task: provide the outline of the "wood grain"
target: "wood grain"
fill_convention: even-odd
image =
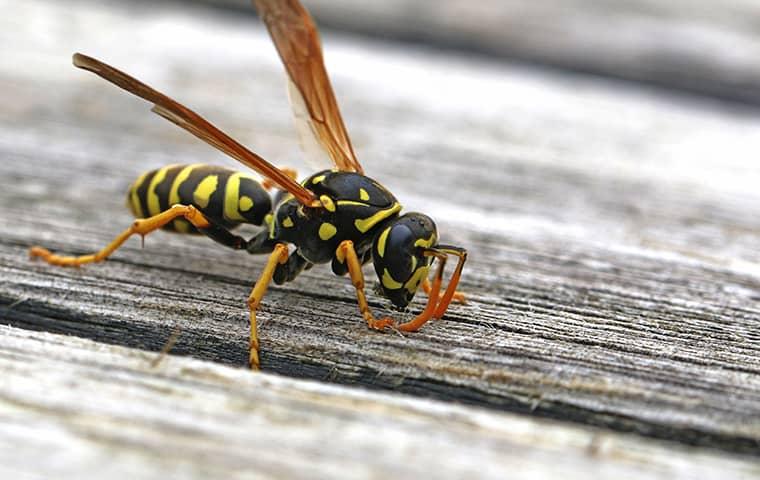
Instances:
[[[415,335],[369,332],[362,324],[348,280],[332,276],[327,268],[315,268],[291,284],[270,289],[261,314],[262,363],[269,372],[513,411],[755,455],[760,441],[760,215],[759,118],[751,111],[699,99],[670,96],[644,88],[335,35],[326,32],[325,57],[358,155],[368,173],[390,187],[409,210],[425,211],[437,219],[444,242],[466,246],[472,252],[461,284],[471,300]],[[70,54],[77,49],[99,57],[180,99],[273,162],[302,168],[284,91],[284,72],[263,29],[254,20],[191,7],[179,13],[170,6],[35,1],[13,6],[27,22],[1,18],[0,31],[19,42],[0,69],[0,117],[0,319],[13,326],[74,335],[112,344],[159,350],[176,326],[182,331],[173,353],[238,366],[245,365],[247,326],[244,300],[264,260],[215,247],[209,240],[159,233],[147,238],[144,250],[135,239],[104,265],[60,270],[26,259],[26,248],[38,243],[65,253],[85,253],[102,246],[131,221],[123,205],[125,187],[143,170],[181,161],[233,164],[148,112],[146,106],[70,66]],[[371,294],[371,306],[380,313],[387,304]]]
[[[718,3],[708,0],[628,0],[624,2],[603,0],[481,0],[475,5],[467,0],[395,0],[380,2],[369,0],[304,0],[322,24],[349,32],[406,42],[416,42],[436,48],[451,49],[512,59],[534,65],[628,80],[756,105],[760,104],[760,67],[756,60],[760,54],[760,4],[753,0],[728,0]],[[242,13],[250,12],[248,0],[197,0],[202,3],[236,8]]]
[[[319,383],[249,372],[190,359],[170,358],[151,368],[154,354],[100,344],[71,337],[0,327],[0,367],[3,387],[0,396],[0,474],[5,478],[133,478],[148,479],[179,478],[423,478],[503,478],[504,472],[517,479],[555,478],[559,475],[571,479],[599,476],[607,478],[749,478],[760,473],[760,464],[735,457],[648,441],[636,437],[395,395],[383,395]]]

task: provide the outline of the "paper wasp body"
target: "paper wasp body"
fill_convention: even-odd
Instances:
[[[269,254],[269,258],[248,298],[251,328],[249,365],[254,369],[260,368],[256,312],[271,280],[278,284],[295,279],[300,272],[320,263],[331,263],[334,274],[349,275],[355,288],[360,311],[370,328],[415,331],[432,318],[441,318],[452,300],[465,300],[456,289],[466,257],[465,249],[439,244],[436,226],[430,217],[420,213],[400,213],[402,206],[383,185],[364,175],[347,134],[324,66],[318,32],[310,16],[297,0],[253,0],[287,70],[290,99],[302,144],[312,163],[328,167],[297,183],[291,170],[277,168],[237,142],[191,110],[132,77],[100,61],[81,54],[73,55],[74,66],[81,67],[154,104],[152,111],[179,126],[264,176],[262,183],[247,173],[206,165],[173,165],[145,173],[134,182],[128,193],[128,205],[138,220],[98,253],[77,257],[58,256],[43,248],[34,246],[29,253],[54,265],[73,266],[104,260],[132,234],[145,236],[160,227],[184,233],[202,233],[225,246],[255,254]],[[362,265],[373,262],[382,294],[400,309],[407,306],[421,286],[430,295],[425,309],[413,319],[399,325],[390,318],[375,318],[367,304]],[[248,241],[230,230],[243,222],[265,227]],[[453,255],[459,260],[444,292],[441,286],[446,258]],[[266,191],[275,185],[281,192],[272,199]],[[427,279],[435,258],[439,260],[431,282]]]

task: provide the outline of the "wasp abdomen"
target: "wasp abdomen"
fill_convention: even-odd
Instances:
[[[222,167],[199,164],[193,165],[172,165],[144,173],[130,186],[127,199],[129,208],[137,218],[146,218],[157,214],[176,204],[192,205],[199,209],[203,214],[224,226],[230,228],[242,223],[261,225],[265,217],[271,210],[271,200],[269,195],[255,178],[249,174]],[[194,227],[184,219],[179,218],[166,225],[164,229],[187,233],[197,233]]]

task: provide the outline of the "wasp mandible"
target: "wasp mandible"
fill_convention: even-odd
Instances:
[[[101,251],[79,257],[59,256],[41,247],[31,247],[30,255],[59,266],[75,266],[104,260],[134,234],[145,236],[160,228],[185,233],[202,233],[224,246],[254,254],[270,255],[247,300],[250,312],[250,368],[260,369],[256,312],[272,280],[278,285],[295,279],[300,272],[317,264],[330,262],[335,275],[349,274],[356,293],[360,312],[371,329],[395,328],[401,331],[416,331],[431,318],[442,318],[452,300],[464,301],[464,296],[456,290],[467,255],[464,248],[439,244],[436,223],[423,213],[400,214],[402,207],[393,194],[376,181],[364,175],[349,139],[324,65],[318,31],[310,15],[297,0],[253,0],[288,73],[288,91],[297,129],[310,162],[323,168],[299,184],[294,171],[277,168],[186,107],[127,74],[93,58],[77,53],[72,57],[75,66],[89,71],[153,104],[152,111],[264,176],[261,182],[248,173],[207,165],[173,165],[144,173],[129,187],[128,203],[137,220]],[[382,293],[397,308],[405,308],[421,287],[429,294],[425,309],[412,320],[398,324],[391,318],[375,318],[367,303],[362,266],[372,261]],[[230,230],[243,223],[265,227],[248,241]],[[457,257],[457,264],[446,288],[442,288],[444,266],[449,255]],[[431,281],[427,279],[434,260],[439,260]],[[272,199],[267,191],[276,186],[281,192]]]

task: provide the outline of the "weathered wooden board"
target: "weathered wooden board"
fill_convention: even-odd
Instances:
[[[445,319],[411,335],[371,333],[362,324],[349,282],[316,267],[290,286],[272,287],[262,310],[263,368],[272,372],[456,401],[637,432],[680,442],[754,454],[760,449],[760,191],[760,118],[751,111],[619,84],[339,36],[325,33],[326,58],[354,143],[367,171],[394,191],[409,209],[429,212],[438,221],[444,241],[465,246],[472,252],[461,287],[471,294],[469,305],[453,307]],[[19,16],[0,18],[0,32],[13,45],[0,68],[0,225],[0,319],[13,326],[70,334],[132,347],[160,349],[175,326],[183,331],[174,352],[239,366],[245,364],[247,327],[244,300],[264,260],[217,248],[209,240],[160,233],[147,238],[144,250],[135,239],[105,264],[67,271],[28,261],[25,249],[36,243],[76,254],[99,248],[131,221],[122,203],[127,184],[145,169],[170,163],[205,161],[233,165],[104,82],[70,67],[70,52],[80,50],[115,64],[191,105],[270,160],[302,168],[284,91],[284,74],[266,34],[254,20],[200,9],[138,4],[33,1],[3,5]],[[372,307],[381,312],[386,304],[372,294]]]
[[[0,475],[4,478],[150,479],[181,478],[424,478],[457,479],[466,478],[503,479],[506,472],[514,479],[568,478],[747,479],[760,475],[760,462],[645,440],[636,437],[400,396],[376,394],[318,383],[248,372],[190,359],[170,358],[152,368],[153,354],[99,344],[75,338],[0,327],[0,386]]]
[[[382,37],[466,50],[544,65],[638,81],[755,104],[760,104],[760,28],[760,3],[754,0],[726,0],[718,2],[707,0],[632,0],[620,1],[598,0],[480,0],[475,4],[468,0],[397,0],[378,2],[370,0],[304,0],[324,24],[344,30]],[[250,12],[249,0],[201,0],[205,3],[237,7],[242,12]]]

